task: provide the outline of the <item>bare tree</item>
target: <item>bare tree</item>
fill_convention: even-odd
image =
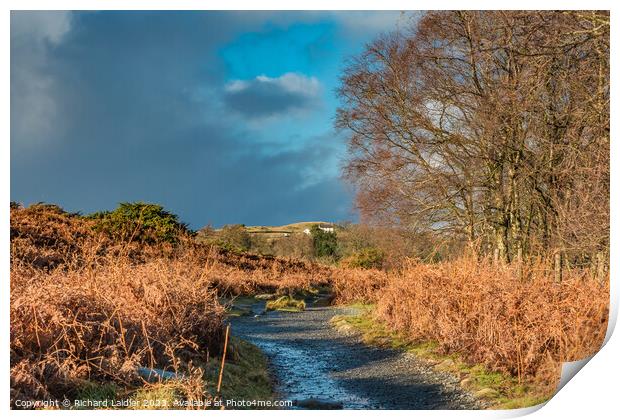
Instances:
[[[364,219],[404,225],[416,230],[430,230],[464,238],[485,248],[497,248],[504,259],[561,248],[585,255],[608,248],[609,226],[609,15],[604,12],[430,12],[408,30],[390,34],[377,40],[349,64],[342,78],[337,126],[350,131],[349,158],[344,173],[358,186],[358,204]]]

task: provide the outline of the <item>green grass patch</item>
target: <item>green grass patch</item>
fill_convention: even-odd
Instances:
[[[178,381],[167,381],[169,382],[162,383],[150,384],[138,390],[134,393],[132,398],[138,402],[137,406],[130,408],[137,409],[170,409],[174,408],[174,401],[183,397],[181,390],[182,384],[178,383]]]
[[[270,300],[266,302],[265,310],[269,311],[273,311],[275,310],[280,311],[299,312],[305,310],[306,306],[304,300],[299,300],[294,298],[290,296],[282,296],[274,300]]]
[[[273,400],[274,396],[272,383],[269,376],[267,359],[257,346],[233,336],[229,348],[230,360],[227,356],[223,377],[221,393],[223,399],[248,400]],[[221,360],[214,357],[205,368],[205,375],[207,382],[207,388],[210,394],[215,396]]]
[[[332,318],[331,323],[335,328],[344,331],[353,330],[361,335],[363,342],[370,345],[392,348],[412,353],[424,360],[434,365],[435,369],[449,372],[461,378],[461,385],[472,393],[478,398],[487,402],[492,409],[508,409],[528,407],[542,403],[548,400],[552,396],[542,392],[532,384],[519,384],[517,378],[500,372],[494,372],[479,364],[472,364],[465,362],[462,356],[457,353],[447,354],[440,352],[438,343],[431,341],[414,342],[400,333],[391,330],[383,323],[375,319],[372,315],[373,305],[354,304],[348,306],[362,309],[358,315],[348,316],[336,316]]]
[[[118,397],[118,388],[116,384],[112,383],[99,383],[87,381],[76,390],[75,399],[81,401],[82,405],[78,404],[73,406],[74,409],[82,409],[107,408],[111,406],[113,401],[115,401]]]
[[[82,400],[101,401],[115,399],[118,391],[117,386],[113,383],[105,383],[101,384],[93,382],[86,382],[84,386],[78,389],[77,395],[77,399]]]

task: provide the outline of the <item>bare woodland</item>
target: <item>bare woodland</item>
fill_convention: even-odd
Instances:
[[[350,130],[349,160],[344,173],[358,187],[357,201],[363,220],[404,226],[413,232],[430,232],[476,245],[478,251],[508,261],[523,257],[562,253],[569,264],[590,265],[609,254],[609,35],[610,21],[608,12],[455,11],[426,13],[416,25],[379,38],[346,67],[339,93],[343,104],[337,115],[337,127]]]

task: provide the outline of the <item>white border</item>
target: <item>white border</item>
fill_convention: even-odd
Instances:
[[[487,0],[470,0],[465,3],[453,0],[419,0],[414,2],[402,0],[384,0],[380,1],[362,0],[299,0],[294,2],[279,0],[262,0],[258,3],[247,0],[231,0],[223,2],[192,0],[151,0],[147,2],[136,0],[108,0],[104,1],[88,0],[58,0],[54,1],[36,0],[9,0],[2,3],[7,10],[137,10],[142,9],[153,10],[308,10],[460,10],[502,9],[507,10],[557,10],[592,9],[608,10],[612,9],[613,2],[602,0],[581,1],[575,0],[525,0],[503,4],[497,1]]]
[[[0,240],[5,245],[0,262],[4,272],[1,297],[1,332],[2,344],[0,351],[2,357],[4,374],[0,391],[0,410],[16,418],[30,418],[42,416],[50,418],[84,416],[85,412],[21,412],[8,410],[9,402],[9,236],[8,221],[9,217],[10,159],[10,97],[9,93],[10,85],[10,10],[48,10],[138,9],[163,10],[174,9],[199,10],[386,10],[491,9],[599,9],[612,10],[612,46],[618,38],[618,32],[615,27],[615,2],[595,0],[590,1],[552,0],[540,1],[526,0],[502,5],[496,1],[474,0],[463,2],[441,0],[423,1],[384,0],[373,2],[366,0],[342,0],[337,2],[324,0],[298,1],[293,4],[287,1],[265,0],[258,2],[231,0],[224,2],[210,2],[191,0],[165,1],[114,0],[102,1],[73,0],[45,1],[40,0],[18,1],[3,1],[4,9],[1,42],[5,63],[2,67],[3,119],[3,137],[0,147],[0,169],[3,179],[0,189],[4,202],[0,207],[0,211],[5,223]],[[579,418],[588,417],[598,419],[611,418],[618,415],[617,379],[620,372],[618,360],[620,345],[617,337],[612,336],[602,350],[558,394],[541,409],[533,412],[528,418]],[[201,418],[205,416],[265,419],[294,417],[311,418],[317,415],[352,419],[361,416],[390,416],[398,419],[489,418],[515,417],[533,411],[527,409],[508,411],[393,411],[386,413],[379,411],[360,411],[348,410],[336,412],[246,411],[175,412],[129,411],[113,412],[116,417],[186,417]],[[618,209],[618,170],[614,157],[618,156],[617,141],[612,141],[611,159],[612,173],[612,196],[611,203],[612,225],[611,273],[612,281],[612,309],[610,327],[617,321],[618,300],[615,262],[620,256],[617,250],[618,224],[614,219]],[[111,412],[91,411],[87,415],[94,418],[108,416]],[[618,58],[612,55],[612,79],[616,81],[615,72],[618,67]],[[618,139],[617,125],[612,121],[612,139]],[[612,97],[617,98],[616,84],[612,82]]]

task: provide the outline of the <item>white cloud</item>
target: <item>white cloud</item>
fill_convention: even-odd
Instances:
[[[275,88],[294,93],[298,93],[302,95],[310,97],[318,95],[320,91],[320,83],[316,77],[308,77],[302,74],[290,72],[275,78],[272,78],[265,75],[260,75],[253,79],[245,81],[243,80],[235,80],[227,84],[225,88],[227,92],[239,92],[250,88],[254,85],[259,84],[269,85]]]
[[[226,85],[224,91],[224,101],[229,108],[248,118],[264,118],[283,114],[288,112],[306,110],[312,108],[316,105],[321,93],[321,85],[318,79],[314,77],[310,77],[297,73],[287,73],[275,78],[264,75],[260,75],[253,79],[247,80],[234,80]]]

